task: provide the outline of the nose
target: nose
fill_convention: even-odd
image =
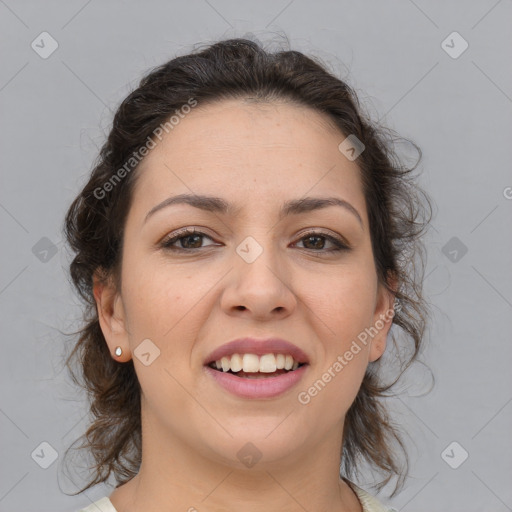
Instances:
[[[226,276],[225,287],[221,300],[221,306],[227,314],[242,314],[260,320],[274,319],[276,316],[285,317],[291,314],[297,306],[297,297],[292,287],[293,281],[290,268],[286,266],[286,260],[278,255],[276,249],[270,248],[272,243],[264,244],[258,244],[254,239],[242,243],[233,255],[233,270]],[[251,257],[246,257],[247,253]]]

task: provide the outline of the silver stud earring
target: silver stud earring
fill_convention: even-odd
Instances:
[[[116,347],[115,351],[115,355],[119,357],[119,355],[120,357],[122,353],[122,349],[119,345],[118,347]]]

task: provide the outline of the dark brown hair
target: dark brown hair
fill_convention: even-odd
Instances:
[[[423,263],[423,245],[421,237],[432,217],[426,219],[430,204],[428,196],[415,182],[411,173],[421,160],[421,150],[411,142],[418,154],[417,164],[408,167],[401,162],[394,147],[395,142],[404,140],[366,116],[353,89],[327,69],[319,60],[296,51],[266,51],[260,43],[246,39],[228,39],[173,59],[148,73],[133,92],[121,103],[115,115],[112,128],[100,152],[89,180],[71,205],[65,219],[65,236],[75,256],[69,267],[73,283],[85,303],[83,325],[78,340],[66,361],[74,382],[86,389],[90,402],[91,423],[82,439],[81,447],[94,457],[94,477],[77,494],[107,480],[112,473],[120,486],[136,475],[141,464],[141,431],[140,388],[132,360],[121,364],[112,358],[100,327],[92,289],[94,272],[100,272],[105,280],[112,279],[119,287],[123,231],[137,176],[137,159],[133,157],[147,141],[155,139],[155,132],[193,98],[200,105],[219,100],[236,98],[267,102],[275,100],[288,101],[322,112],[345,136],[354,135],[366,146],[356,161],[360,169],[369,222],[375,264],[379,281],[395,294],[400,306],[392,320],[406,336],[407,357],[401,359],[399,375],[391,382],[384,382],[381,376],[382,359],[370,364],[357,396],[346,416],[341,461],[341,473],[348,478],[356,476],[359,464],[366,461],[384,477],[375,487],[380,488],[394,476],[399,477],[395,491],[400,487],[406,474],[407,458],[399,433],[381,401],[401,374],[418,355],[426,327],[429,307],[422,295],[423,266],[418,270],[417,262]],[[398,289],[394,291],[390,285],[391,275],[398,279]],[[393,346],[398,346],[392,329]]]

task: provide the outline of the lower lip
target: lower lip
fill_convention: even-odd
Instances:
[[[293,371],[273,377],[260,378],[256,379],[242,378],[230,373],[215,370],[208,366],[204,367],[206,372],[214,378],[217,383],[226,390],[235,395],[244,398],[256,399],[277,397],[290,389],[300,381],[304,374],[308,365],[306,364]]]

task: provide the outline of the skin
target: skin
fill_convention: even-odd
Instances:
[[[311,386],[348,349],[359,334],[392,309],[394,297],[377,281],[366,208],[357,161],[351,162],[337,148],[345,137],[324,115],[304,107],[282,102],[257,104],[236,100],[223,101],[194,108],[142,161],[125,232],[120,290],[95,278],[94,290],[101,326],[113,358],[124,363],[133,358],[142,393],[142,465],[137,476],[111,494],[110,499],[119,512],[175,510],[267,512],[271,508],[282,511],[362,511],[361,505],[351,488],[338,476],[344,417],[356,395],[369,362],[377,360],[385,350],[391,319],[385,320],[384,327],[306,406],[298,402],[297,394]],[[299,385],[279,397],[262,400],[241,399],[221,389],[202,369],[207,355],[218,346],[241,336],[282,337],[299,346],[309,356],[310,366]],[[145,221],[146,214],[161,201],[180,193],[210,194],[232,201],[241,208],[237,216],[206,212],[187,205],[174,205],[160,210]],[[360,213],[362,224],[346,209],[336,206],[277,220],[281,202],[306,196],[324,197],[335,196],[346,200]],[[194,227],[208,236],[175,242],[175,247],[203,247],[178,254],[160,247],[159,242],[182,227]],[[250,265],[236,253],[237,246],[249,235],[261,245],[263,253]],[[345,238],[352,250],[329,252],[333,245],[326,239],[302,238],[307,228]],[[160,356],[146,367],[132,352],[147,337],[160,349]],[[247,442],[255,444],[262,458],[250,469],[237,458],[237,453]],[[124,350],[120,358],[113,353],[118,345]]]

